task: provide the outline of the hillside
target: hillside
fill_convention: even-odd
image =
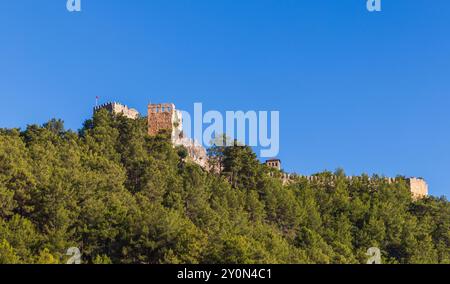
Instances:
[[[223,173],[208,173],[198,166],[185,161],[186,151],[182,148],[173,148],[168,134],[163,133],[149,138],[145,119],[134,120],[114,116],[105,111],[98,111],[92,120],[87,120],[78,134],[64,129],[62,121],[53,120],[41,126],[32,125],[23,131],[16,129],[0,129],[0,263],[63,263],[67,261],[66,250],[71,247],[79,247],[85,263],[365,263],[367,249],[374,246],[381,249],[383,263],[450,263],[450,205],[446,199],[431,197],[413,202],[406,183],[388,184],[383,178],[363,176],[356,182],[350,183],[342,170],[317,174],[325,178],[336,175],[334,184],[313,183],[301,178],[285,187],[274,171],[261,164],[249,147],[210,148],[211,158],[224,166]]]

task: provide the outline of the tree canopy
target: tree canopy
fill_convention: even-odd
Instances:
[[[317,173],[324,181],[334,175],[334,183],[312,182],[304,178],[298,178],[287,186],[283,185],[276,171],[261,164],[250,147],[238,145],[224,148],[215,146],[209,150],[212,160],[220,164],[220,170],[210,173],[187,161],[185,149],[172,146],[169,133],[162,132],[154,137],[148,137],[146,119],[132,120],[100,110],[77,133],[64,129],[63,121],[54,119],[42,125],[31,125],[24,129],[0,129],[0,263],[64,263],[70,258],[66,254],[68,247],[79,247],[83,263],[237,263],[367,263],[367,249],[374,246],[381,249],[383,263],[450,263],[450,206],[447,199],[431,197],[417,201],[413,201],[405,183],[387,184],[383,178],[363,176],[356,182],[349,183],[343,171]]]

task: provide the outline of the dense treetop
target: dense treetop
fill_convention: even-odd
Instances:
[[[86,121],[78,133],[65,130],[61,120],[52,120],[42,126],[30,125],[23,131],[16,129],[0,129],[0,263],[66,263],[66,250],[71,247],[79,247],[83,256],[83,263],[365,263],[368,257],[366,253],[369,247],[381,248],[383,263],[450,263],[450,205],[446,199],[431,197],[417,201],[412,200],[406,183],[387,184],[382,178],[364,176],[357,182],[350,183],[342,170],[320,173],[325,180],[332,175],[338,176],[335,183],[316,183],[300,178],[288,186],[283,186],[276,171],[260,164],[250,147],[242,146],[209,149],[211,160],[224,168],[220,173],[208,173],[198,166],[187,161],[185,149],[172,147],[169,136],[166,132],[154,137],[147,137],[146,119],[132,120],[99,110],[92,120]]]

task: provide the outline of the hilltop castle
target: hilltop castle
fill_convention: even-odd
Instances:
[[[148,133],[151,136],[155,136],[162,130],[168,130],[171,134],[171,140],[174,147],[179,146],[185,147],[188,153],[187,159],[199,165],[206,170],[209,170],[208,158],[206,149],[198,142],[188,137],[184,137],[183,130],[183,121],[182,112],[176,109],[175,105],[171,103],[165,103],[163,104],[149,104],[147,109]],[[94,112],[104,109],[114,114],[121,115],[131,119],[138,119],[140,115],[138,111],[116,102],[112,102],[94,107]],[[412,195],[414,199],[419,199],[428,196],[428,185],[425,180],[418,178],[410,178],[406,179]],[[333,183],[336,178],[335,176],[330,179],[326,179],[316,176],[300,176],[293,174],[282,173],[281,177],[284,185],[294,182],[296,178],[305,178],[310,182],[324,182]],[[281,160],[277,159],[271,159],[266,161],[266,166],[282,171]],[[397,178],[385,178],[386,182],[391,183],[395,183],[399,181]],[[345,177],[350,181],[358,181],[360,177],[351,177]]]
[[[176,109],[175,105],[171,103],[166,103],[162,104],[148,104],[148,114],[147,118],[148,122],[148,134],[151,136],[155,136],[162,130],[168,130],[171,134],[171,140],[174,147],[179,146],[184,146],[188,153],[187,159],[199,165],[206,170],[209,167],[206,149],[198,142],[188,137],[184,137],[183,130],[183,125],[182,112]],[[138,111],[116,102],[110,102],[94,107],[94,113],[102,109],[104,109],[111,113],[133,119],[137,119],[141,116]]]

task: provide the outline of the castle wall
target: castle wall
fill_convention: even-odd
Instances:
[[[280,179],[284,185],[288,185],[296,181],[300,178],[306,178],[308,182],[313,183],[320,183],[334,186],[337,179],[337,176],[324,177],[320,176],[299,176],[295,174],[281,173]],[[406,181],[407,182],[413,199],[416,200],[426,198],[428,195],[428,185],[425,180],[418,178],[407,178]],[[388,184],[393,184],[405,179],[399,178],[383,178]],[[359,181],[363,179],[362,177],[347,176],[346,179],[351,182]],[[367,180],[371,182],[376,180],[370,177]],[[269,174],[273,177],[274,175],[273,173]]]
[[[110,103],[103,104],[94,108],[94,113],[102,109],[104,109],[113,114],[117,115],[121,114],[125,117],[132,119],[138,119],[140,115],[138,111],[134,109],[130,108],[128,108],[128,106],[120,104],[121,103],[112,102],[108,102]]]
[[[334,175],[328,178],[317,176],[298,176],[295,174],[290,174],[282,172],[280,178],[282,181],[283,185],[288,185],[294,182],[299,178],[306,178],[310,182],[314,182],[325,183],[333,185],[337,179],[337,176]],[[409,186],[410,191],[413,199],[420,199],[424,198],[428,196],[428,185],[424,179],[418,178],[408,178],[406,180]],[[269,167],[279,170],[281,169],[281,161],[278,159],[270,159],[272,160],[267,160],[265,164]],[[388,177],[383,179],[388,183],[392,184],[400,181],[396,178],[390,178]],[[351,182],[361,180],[362,177],[356,177],[348,176],[345,178]],[[369,177],[368,180],[369,182],[373,181],[373,178]],[[274,176],[274,174],[272,173],[269,175]]]
[[[136,119],[139,117],[139,113],[137,110],[128,108],[127,106],[119,104],[117,104],[117,103],[113,105],[113,113],[120,114],[122,114],[126,117],[132,119]]]

